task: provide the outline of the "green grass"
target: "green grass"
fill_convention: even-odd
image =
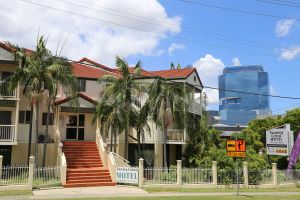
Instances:
[[[299,200],[300,196],[285,195],[284,197],[276,195],[277,196],[238,196],[240,197],[234,196],[191,196],[187,197],[182,196],[176,197],[169,197],[171,196],[165,197],[137,197],[119,198],[121,197],[115,198],[80,198],[77,200],[121,200],[170,200],[200,200],[198,199],[205,200]],[[64,199],[67,200],[75,200],[73,199]]]
[[[217,189],[193,188],[170,188],[156,187],[150,188],[145,187],[144,190],[150,193],[165,192],[187,193],[198,193],[213,192],[211,193],[218,192],[236,192],[236,189]],[[300,188],[293,187],[290,187],[286,188],[272,188],[254,189],[240,189],[241,192],[300,192]]]
[[[0,191],[0,196],[11,196],[26,195],[32,195],[32,191],[22,190],[12,190],[8,191]]]

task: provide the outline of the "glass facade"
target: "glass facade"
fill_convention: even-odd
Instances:
[[[219,91],[219,99],[220,123],[234,126],[238,124],[243,125],[247,125],[250,120],[257,118],[266,116],[271,114],[269,107],[269,97],[267,96],[249,94],[233,92],[234,91],[243,91],[241,92],[269,95],[269,88],[268,73],[264,71],[262,66],[239,66],[237,67],[228,67],[223,70],[223,74],[219,76],[219,88],[224,89]]]

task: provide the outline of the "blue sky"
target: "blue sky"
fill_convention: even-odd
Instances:
[[[269,73],[270,85],[273,94],[279,95],[300,97],[297,81],[300,74],[300,60],[297,56],[291,60],[284,60],[280,59],[280,48],[273,47],[263,48],[259,48],[248,45],[243,45],[233,40],[229,41],[219,40],[214,38],[201,35],[194,35],[181,31],[177,36],[192,40],[199,41],[199,43],[194,43],[172,37],[162,42],[158,48],[165,49],[171,43],[176,43],[183,44],[185,48],[175,51],[170,55],[167,54],[162,57],[146,57],[142,58],[144,65],[147,69],[159,69],[165,67],[171,62],[180,62],[181,65],[193,64],[196,60],[209,54],[216,58],[221,59],[225,66],[231,66],[233,58],[237,57],[240,61],[242,65],[255,64],[263,65],[264,69]],[[276,35],[275,30],[278,21],[284,19],[243,14],[198,6],[178,1],[165,0],[161,2],[166,9],[169,15],[178,15],[182,17],[182,27],[191,27],[206,31],[258,42],[286,48],[294,46],[300,45],[300,30],[299,21],[294,22],[293,26],[287,35],[279,37]],[[223,1],[219,0],[201,1],[198,2],[225,7],[243,10],[289,17],[294,18],[300,17],[300,8],[294,8],[268,4],[253,0],[246,0],[242,1],[230,0]],[[281,113],[292,107],[300,106],[300,100],[287,100],[275,98],[271,98],[271,108],[276,114]],[[238,49],[232,50],[220,47],[218,46],[223,46]],[[206,44],[207,43],[217,44],[215,46]],[[249,51],[254,53],[248,53],[243,51]],[[129,58],[132,61],[136,58]],[[217,106],[211,106],[213,109]]]
[[[121,0],[73,0],[42,0],[10,1],[9,6],[5,0],[0,0],[0,40],[8,41],[33,48],[39,32],[49,37],[48,45],[50,49],[55,50],[60,39],[60,46],[66,41],[63,51],[63,55],[75,60],[79,59],[84,56],[110,66],[114,66],[114,56],[119,55],[127,59],[129,63],[134,64],[140,59],[147,70],[169,69],[170,62],[180,63],[182,67],[192,63],[197,69],[204,85],[217,86],[217,78],[224,67],[233,65],[233,59],[238,60],[242,65],[261,64],[269,74],[270,83],[272,94],[286,96],[300,97],[297,81],[300,73],[300,20],[289,20],[282,18],[265,17],[232,12],[200,6],[176,0],[126,0],[126,4]],[[293,18],[300,18],[300,3],[295,3],[296,7],[291,7],[275,5],[253,0],[187,0],[215,6]],[[290,100],[271,98],[271,108],[275,114],[282,113],[286,110],[300,105],[300,100]],[[217,108],[217,92],[206,90],[209,96],[210,108]],[[238,38],[242,40],[253,41],[243,45],[240,40],[235,40],[231,38]],[[264,48],[252,46],[265,43]],[[198,31],[198,34],[190,34],[191,30]],[[151,32],[139,31],[140,29],[147,30]],[[217,38],[215,34],[219,34]]]

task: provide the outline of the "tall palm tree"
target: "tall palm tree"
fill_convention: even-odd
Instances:
[[[124,114],[124,119],[122,120],[124,123],[125,136],[124,153],[124,158],[128,160],[128,141],[129,133],[132,128],[130,124],[130,113],[132,113],[132,101],[134,96],[139,94],[143,91],[144,87],[136,78],[137,75],[140,75],[141,71],[141,62],[138,62],[132,70],[131,69],[126,61],[117,56],[116,59],[116,66],[119,73],[121,77],[117,78],[114,76],[107,75],[99,79],[100,82],[106,82],[105,87],[102,93],[102,101],[106,101],[108,99],[114,99],[117,95],[120,99],[119,103],[120,103],[119,107],[126,111]]]
[[[75,99],[78,91],[77,79],[74,77],[70,63],[65,59],[61,57],[53,56],[52,55],[44,62],[47,62],[48,67],[46,68],[47,72],[51,76],[52,82],[45,82],[44,85],[48,90],[48,97],[50,97],[46,100],[47,104],[47,108],[46,125],[44,143],[43,150],[43,154],[42,165],[44,168],[46,161],[46,156],[47,146],[48,134],[50,118],[51,107],[52,107],[57,95],[58,88],[59,84],[63,86],[64,90],[71,99]]]
[[[167,130],[169,125],[173,124],[180,128],[184,128],[185,124],[186,113],[188,106],[189,97],[187,93],[183,83],[176,82],[172,82],[165,80],[161,78],[158,78],[151,84],[149,92],[149,97],[146,103],[150,105],[153,121],[162,129],[163,135],[163,163],[164,167],[167,167],[167,159],[166,144]]]

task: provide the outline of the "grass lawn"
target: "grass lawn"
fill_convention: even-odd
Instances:
[[[32,191],[22,190],[12,190],[8,191],[0,191],[0,196],[11,196],[26,195],[32,195]]]
[[[150,188],[145,187],[144,190],[150,193],[165,192],[172,192],[191,193],[198,193],[213,192],[211,193],[218,192],[236,192],[236,189],[217,189],[193,188],[170,188],[156,187]],[[300,188],[294,187],[290,187],[286,188],[273,188],[255,189],[240,189],[240,192],[300,192]]]
[[[124,200],[200,200],[198,199],[205,200],[299,200],[300,198],[300,196],[280,196],[276,195],[278,196],[238,196],[240,197],[234,196],[196,196],[182,197],[184,196],[178,197],[137,197],[123,198],[117,197],[119,198],[80,198],[77,200],[121,200],[119,199]],[[67,199],[70,200],[75,200],[73,199]]]

